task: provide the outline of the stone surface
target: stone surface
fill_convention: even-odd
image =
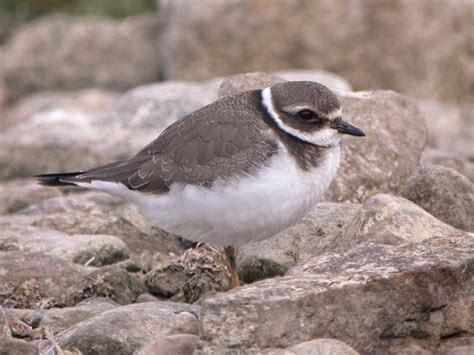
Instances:
[[[51,230],[32,227],[13,226],[7,229],[3,229],[0,235],[0,250],[7,251],[17,250],[26,253],[41,253],[53,256],[82,265],[101,266],[115,263],[128,258],[129,252],[127,246],[123,241],[116,237],[108,235],[69,235]]]
[[[32,179],[19,179],[1,184],[0,185],[0,215],[5,214],[14,213],[34,203],[60,195],[60,192],[56,189],[45,189],[44,187],[40,186]]]
[[[115,308],[83,322],[77,324],[56,337],[59,346],[64,350],[71,350],[76,349],[86,354],[91,353],[109,354],[116,353],[126,354],[134,352],[152,340],[167,335],[170,330],[169,324],[183,311],[198,313],[198,307],[168,302],[148,302]],[[45,354],[52,354],[51,348],[45,350]]]
[[[265,278],[284,275],[286,271],[298,263],[304,262],[313,256],[333,251],[337,248],[344,225],[354,217],[360,205],[348,203],[321,203],[296,225],[268,239],[255,243],[250,243],[239,248],[237,252],[237,267],[240,278],[247,283]]]
[[[52,15],[38,20],[19,29],[10,39],[5,46],[4,63],[4,75],[9,97],[14,99],[37,90],[52,89],[76,89],[85,87],[98,86],[121,90],[158,79],[160,66],[157,53],[156,30],[156,18],[151,15],[136,16],[122,21],[85,19],[56,15]]]
[[[113,104],[109,113],[105,116],[98,123],[103,125],[120,127],[128,129],[144,128],[147,129],[154,128],[156,135],[169,125],[178,119],[216,100],[218,88],[221,80],[219,79],[202,82],[197,82],[193,83],[176,81],[169,81],[141,86],[133,89],[120,96]]]
[[[91,271],[89,268],[68,262],[62,259],[41,253],[26,253],[19,251],[9,251],[11,252],[0,251],[0,304],[11,305],[21,308],[34,308],[42,305],[47,308],[57,304],[60,305],[71,305],[75,303],[74,296],[80,285],[88,283],[87,278]]]
[[[230,96],[243,91],[261,89],[274,85],[281,82],[286,80],[272,73],[256,72],[254,73],[249,73],[233,75],[228,77],[224,79],[219,88],[218,94],[220,98],[226,96]]]
[[[197,335],[185,334],[178,334],[164,337],[158,340],[152,342],[141,349],[137,353],[137,355],[167,355],[171,354],[180,355],[193,355],[193,353],[199,346],[199,338]]]
[[[172,297],[172,300],[191,303],[195,302],[206,294],[221,290],[227,290],[229,287],[229,276],[227,267],[222,253],[210,248],[204,246],[194,249],[189,249],[176,258],[173,258],[167,266],[155,268],[146,275],[145,280],[145,284],[149,292],[159,296]]]
[[[426,100],[419,100],[418,105],[426,120],[429,133],[429,145],[433,148],[455,156],[458,158],[464,158],[470,160],[474,160],[474,150],[472,146],[474,139],[474,107],[471,102],[465,105],[458,105]]]
[[[107,298],[91,298],[83,301],[72,307],[31,310],[24,318],[25,322],[34,328],[47,327],[51,332],[54,335],[63,331],[79,323],[96,316],[104,312],[112,309],[118,306],[118,304]]]
[[[293,352],[297,355],[355,355],[359,354],[359,353],[347,345],[342,342],[335,339],[316,339],[311,341],[303,342],[288,349]]]
[[[298,0],[294,1],[244,0],[237,2],[208,0],[191,3],[185,0],[161,0],[158,14],[164,26],[159,38],[164,77],[168,79],[191,80],[201,80],[213,77],[262,70],[275,71],[290,68],[322,68],[338,74],[349,80],[357,89],[378,88],[388,88],[416,96],[470,103],[474,100],[472,91],[474,64],[471,53],[473,3],[468,1],[451,2],[424,0],[414,2],[407,0],[393,2],[353,1],[337,2]],[[441,72],[440,67],[448,68]]]
[[[316,257],[304,264],[295,267],[285,277],[264,280],[205,299],[201,305],[202,336],[209,343],[222,348],[246,348],[288,347],[313,338],[337,338],[362,353],[383,353],[398,339],[416,336],[422,339],[428,347],[435,348],[455,334],[472,333],[474,329],[473,317],[474,239],[472,234],[460,231],[455,236],[433,238],[418,244],[411,244],[400,247],[365,245],[354,248],[349,252]]]
[[[18,339],[12,339],[0,338],[0,354],[5,355],[39,355],[39,351],[37,347],[32,344],[22,340]]]
[[[315,81],[321,83],[329,88],[334,91],[352,91],[352,87],[348,80],[338,75],[328,71],[311,69],[310,70],[298,69],[291,70],[287,70],[274,72],[273,74],[284,79],[288,81]]]
[[[457,347],[449,350],[446,354],[447,355],[470,355],[474,353],[474,346],[464,346],[460,347]]]
[[[362,139],[356,139],[349,137],[345,137],[342,143],[342,151],[341,164],[337,174],[326,195],[327,199],[331,201],[363,201],[376,192],[393,192],[397,193],[406,180],[416,170],[427,139],[427,132],[424,120],[413,101],[406,97],[387,91],[345,93],[340,96],[344,119],[366,131],[367,136]]]
[[[362,243],[372,242],[377,244],[396,245],[420,242],[433,237],[444,237],[458,233],[456,229],[440,221],[412,202],[401,197],[382,194],[377,194],[368,199],[362,206],[353,219],[345,226],[339,242],[339,247],[350,248]]]
[[[7,317],[4,310],[2,306],[0,306],[0,339],[5,338],[11,338],[12,336],[11,331],[9,327]]]
[[[439,165],[447,167],[455,170],[459,172],[463,175],[469,178],[471,182],[474,182],[474,162],[466,158],[460,157],[453,154],[447,153],[443,151],[434,149],[426,149],[423,153],[422,160],[422,164]]]
[[[0,116],[0,131],[17,125],[26,121],[35,115],[40,113],[49,111],[52,109],[76,112],[81,112],[85,115],[98,116],[103,115],[116,97],[117,93],[103,89],[97,88],[91,88],[68,92],[60,91],[41,91],[21,98],[6,109],[4,114]]]
[[[474,231],[474,184],[467,178],[453,169],[438,166],[426,165],[422,165],[406,183],[401,195],[417,204],[435,217],[448,224],[457,228],[469,231]]]

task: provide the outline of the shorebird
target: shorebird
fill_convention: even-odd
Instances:
[[[246,91],[222,98],[183,117],[169,126],[153,141],[129,159],[114,162],[84,171],[38,175],[40,184],[51,186],[78,186],[103,191],[122,198],[135,204],[140,212],[154,225],[190,240],[223,246],[228,260],[232,287],[240,286],[235,266],[235,246],[268,238],[296,223],[321,199],[335,175],[339,165],[341,135],[366,136],[362,130],[344,121],[339,100],[327,87],[315,82],[296,81],[279,83],[261,90]]]

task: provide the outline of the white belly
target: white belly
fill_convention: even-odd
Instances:
[[[298,168],[293,160],[284,153],[275,156],[268,167],[262,170],[257,177],[246,177],[226,184],[222,183],[215,183],[211,190],[196,186],[172,184],[168,194],[157,196],[128,191],[123,191],[123,197],[135,203],[139,209],[152,223],[169,232],[180,235],[187,239],[225,246],[230,245],[238,246],[242,244],[267,238],[291,226],[303,217],[321,198],[335,175],[339,165],[340,155],[340,148],[334,146],[317,169],[305,172]]]

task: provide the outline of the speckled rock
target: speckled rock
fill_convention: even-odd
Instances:
[[[12,339],[0,338],[0,346],[1,354],[10,355],[39,355],[39,349],[34,345],[25,341],[18,339]]]
[[[289,229],[263,241],[240,246],[237,253],[237,267],[239,275],[244,282],[252,282],[265,278],[284,275],[287,270],[299,263],[304,262],[314,256],[333,251],[337,248],[344,225],[353,218],[360,205],[349,203],[321,203],[297,224]]]
[[[274,85],[281,82],[285,81],[285,79],[271,73],[260,72],[251,73],[239,74],[231,76],[224,79],[219,88],[218,94],[220,98],[225,96],[229,96],[243,91],[261,89]]]
[[[422,335],[427,347],[434,349],[448,339],[450,334],[471,333],[474,329],[473,319],[474,237],[469,233],[458,231],[457,235],[429,239],[421,243],[397,247],[388,246],[362,245],[342,254],[327,254],[295,267],[284,277],[264,280],[205,299],[201,305],[202,336],[210,344],[223,349],[239,348],[243,351],[249,348],[285,348],[313,338],[336,338],[362,353],[384,353],[397,340]]]
[[[423,153],[422,160],[422,164],[433,165],[439,165],[453,169],[457,171],[470,179],[471,182],[474,182],[474,161],[469,160],[469,159],[454,155],[454,154],[437,149],[433,149],[427,148]]]
[[[25,322],[34,328],[47,327],[51,332],[54,335],[63,331],[79,323],[119,306],[118,304],[107,298],[92,298],[82,301],[73,307],[41,309],[31,311],[23,317]]]
[[[9,251],[17,250],[26,253],[36,253],[38,252],[53,256],[79,264],[85,264],[93,266],[101,266],[115,263],[128,258],[129,252],[127,246],[123,241],[116,237],[108,235],[69,235],[51,230],[32,227],[12,226],[10,228],[2,230],[0,237],[0,250]]]
[[[56,341],[63,350],[71,350],[76,349],[84,353],[93,353],[110,354],[115,353],[130,354],[137,350],[150,341],[167,335],[171,329],[170,325],[179,314],[184,311],[197,313],[198,307],[169,302],[148,302],[119,307],[113,309],[75,325],[56,337]],[[51,348],[45,350],[45,354],[53,354]]]
[[[42,18],[22,27],[10,38],[5,47],[4,73],[8,96],[12,99],[43,89],[75,89],[94,86],[105,87],[118,90],[122,90],[158,79],[160,66],[157,53],[156,30],[156,17],[151,15],[137,16],[121,21],[73,17],[62,15],[53,15]]]
[[[170,335],[154,341],[148,344],[137,352],[137,355],[167,355],[171,354],[180,355],[193,355],[193,352],[199,348],[199,338],[197,335],[185,334],[178,334],[176,335]]]
[[[474,352],[474,346],[460,346],[462,347],[457,347],[449,350],[449,351],[446,352],[446,355],[472,355]]]
[[[339,245],[348,248],[353,247],[358,244],[370,242],[378,244],[397,245],[408,243],[416,243],[434,237],[444,237],[459,233],[456,229],[440,221],[412,202],[401,197],[382,194],[377,194],[368,199],[362,206],[355,216],[344,228]]]
[[[349,346],[340,341],[333,339],[316,339],[311,341],[303,342],[288,349],[293,352],[297,355],[358,355],[359,353]]]
[[[401,195],[414,202],[440,220],[457,228],[469,231],[474,231],[474,185],[469,179],[452,169],[439,166],[424,165],[419,167],[415,173],[406,183]]]

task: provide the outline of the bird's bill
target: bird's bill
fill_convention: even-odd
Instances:
[[[363,130],[348,123],[339,118],[332,123],[331,128],[336,129],[339,133],[362,137],[362,136],[366,136],[365,132]]]

